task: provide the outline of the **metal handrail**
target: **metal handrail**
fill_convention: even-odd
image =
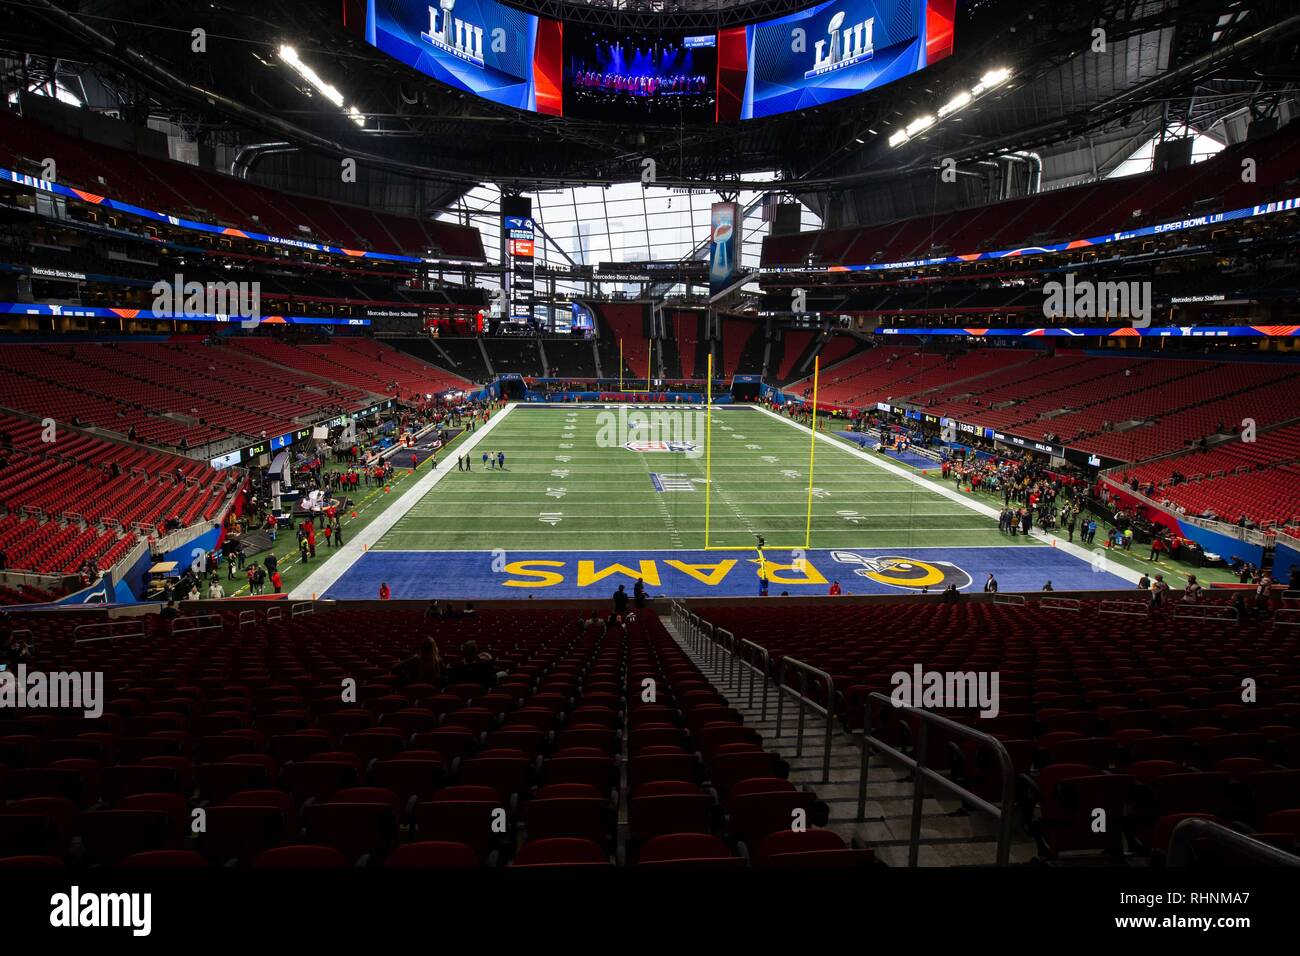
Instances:
[[[1064,598],[1047,597],[1041,599],[1038,603],[1039,607],[1045,609],[1063,610],[1075,612],[1081,611],[1082,607],[1082,602],[1076,599]]]
[[[799,691],[793,695],[799,700],[799,717],[795,757],[802,757],[806,710],[810,708],[824,715],[826,723],[824,742],[822,782],[827,783],[830,779],[830,765],[834,726],[834,682],[830,674],[792,657],[783,657],[776,668],[777,707],[775,736],[780,738],[784,698],[789,685],[785,683],[786,669],[792,667],[799,675]],[[824,706],[807,696],[807,680],[810,675],[822,679],[826,688],[826,702]]]
[[[1187,867],[1193,864],[1195,857],[1194,841],[1199,837],[1243,853],[1255,863],[1267,866],[1300,867],[1300,857],[1240,833],[1211,820],[1203,818],[1187,818],[1177,823],[1171,834],[1166,861],[1166,867]]]
[[[314,604],[310,601],[305,602],[299,602],[292,605],[290,609],[290,617],[295,617],[307,615],[314,613]]]
[[[1300,626],[1300,608],[1284,608],[1275,612],[1272,620],[1274,625],[1289,626]]]
[[[277,605],[268,609],[265,616],[265,622],[269,624],[273,620],[280,621],[283,616],[281,607]]]
[[[196,615],[176,618],[172,623],[171,631],[173,635],[210,630],[224,630],[224,622],[218,614],[207,614],[205,615]]]
[[[1023,595],[1012,593],[996,593],[993,598],[993,604],[998,605],[1018,606],[1023,607],[1027,605],[1027,601]]]
[[[724,670],[724,679],[728,688],[736,685],[738,677],[737,656],[737,649],[738,643],[734,634],[726,629],[718,629],[716,633],[723,640],[719,641],[727,652],[723,662]]]
[[[894,707],[894,701],[882,692],[872,692],[867,699],[861,748],[858,811],[857,820],[864,821],[870,754],[873,750],[912,771],[914,784],[908,867],[918,866],[920,842],[921,812],[926,781],[951,793],[982,811],[991,814],[998,820],[997,864],[1001,866],[1009,863],[1015,792],[1015,770],[1010,756],[1002,742],[992,736],[934,712],[909,706],[897,707],[921,722],[914,746],[915,758],[910,757],[871,734],[871,700]],[[1002,780],[1002,803],[996,806],[925,765],[929,728],[932,723],[960,737],[972,740],[992,750],[1000,765]]]
[[[75,628],[73,632],[74,643],[78,644],[91,641],[96,641],[126,637],[144,637],[146,633],[144,621],[138,618],[134,620],[113,621],[81,625]]]
[[[1174,604],[1173,618],[1191,620],[1232,621],[1240,621],[1240,615],[1236,607],[1229,605],[1201,605],[1185,603]]]
[[[1113,600],[1101,601],[1098,610],[1098,614],[1105,614],[1150,617],[1150,609],[1147,604],[1133,601]]]
[[[767,717],[769,674],[770,657],[766,649],[746,639],[741,639],[738,644],[742,664],[750,670],[747,706],[752,709],[754,705],[754,684],[756,675],[762,674],[762,692],[760,721],[766,721]],[[757,655],[761,662],[761,668],[755,665],[749,658]]]
[[[255,627],[257,623],[256,614],[256,610],[248,610],[239,612],[238,619],[238,626],[241,631],[247,626],[251,625]]]

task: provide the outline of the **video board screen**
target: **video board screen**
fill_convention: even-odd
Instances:
[[[585,29],[571,24],[564,37],[564,63],[563,96],[566,117],[623,121],[708,123],[715,119],[717,55],[717,34],[623,34],[604,29]]]
[[[445,84],[514,108],[555,115],[563,113],[559,79],[562,44],[562,24],[531,15],[492,0],[367,0],[366,39],[372,46]]]
[[[441,82],[507,106],[551,115],[631,124],[737,122],[812,108],[880,87],[929,66],[953,53],[956,0],[827,0],[785,17],[715,32],[630,33],[610,27],[567,25],[526,13],[493,0],[366,0],[365,38],[372,46]]]
[[[815,107],[880,87],[922,69],[952,53],[955,0],[829,0],[802,11],[770,21],[723,31],[720,40],[730,55],[725,59],[734,77],[744,75],[743,93],[732,86],[724,94],[724,101],[737,115],[719,113],[718,120],[759,118]]]

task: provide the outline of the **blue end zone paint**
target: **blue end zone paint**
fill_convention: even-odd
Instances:
[[[634,578],[644,576],[651,596],[694,597],[752,597],[758,595],[758,560],[755,552],[653,551],[525,552],[508,553],[494,572],[492,552],[372,551],[363,554],[322,597],[329,599],[375,599],[382,581],[389,584],[394,599],[607,599],[621,582],[630,593]],[[794,568],[790,552],[766,551],[771,595],[809,596],[826,594],[832,581],[838,581],[844,594],[914,594],[924,584],[933,593],[954,582],[960,590],[982,590],[988,572],[994,572],[1002,591],[1038,591],[1049,579],[1056,590],[1134,589],[1131,583],[1056,548],[1023,546],[1019,547],[817,550],[808,552],[806,568]]]
[[[664,488],[663,483],[658,473],[650,473],[650,477],[655,491],[659,493],[664,493]]]
[[[886,451],[885,456],[910,466],[920,469],[937,469],[940,465],[933,459],[907,452]],[[862,433],[843,431],[837,431],[835,434],[864,448],[879,450],[880,444],[879,440]]]

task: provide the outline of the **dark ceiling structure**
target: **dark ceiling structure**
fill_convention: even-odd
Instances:
[[[28,89],[57,77],[85,91],[85,105],[137,123],[163,118],[202,144],[234,148],[258,144],[327,157],[352,156],[361,164],[434,184],[440,195],[453,196],[474,183],[490,181],[510,191],[638,180],[645,157],[655,159],[658,185],[714,190],[764,189],[798,196],[838,221],[862,221],[934,207],[935,172],[947,158],[967,173],[966,191],[990,188],[977,171],[1008,151],[1037,150],[1060,157],[1088,142],[1119,142],[1182,121],[1200,128],[1241,111],[1264,118],[1293,97],[1299,73],[1300,10],[1293,0],[1104,0],[1087,4],[1050,0],[963,0],[959,3],[955,55],[919,73],[869,93],[810,111],[733,124],[622,127],[616,124],[521,113],[445,87],[372,49],[343,24],[345,0],[214,0],[198,3],[145,0],[0,0],[0,61],[5,91]],[[561,0],[511,0],[531,13],[642,30],[713,27],[766,19],[806,5],[788,0],[731,5],[720,0],[684,0],[680,3]],[[890,137],[996,67],[1012,71],[1008,83],[895,148]],[[306,86],[275,56],[280,44],[291,44],[367,117],[363,129]],[[207,53],[192,52],[194,29],[206,30]]]

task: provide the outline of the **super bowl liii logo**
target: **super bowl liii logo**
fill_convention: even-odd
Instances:
[[[806,80],[848,67],[873,58],[873,40],[874,16],[847,27],[844,26],[845,12],[841,11],[833,15],[825,28],[829,38],[816,41],[814,48],[814,67],[803,74]]]
[[[483,27],[451,16],[457,0],[440,0],[439,6],[428,5],[429,30],[420,34],[421,38],[432,45],[479,67],[484,66],[483,47]]]

